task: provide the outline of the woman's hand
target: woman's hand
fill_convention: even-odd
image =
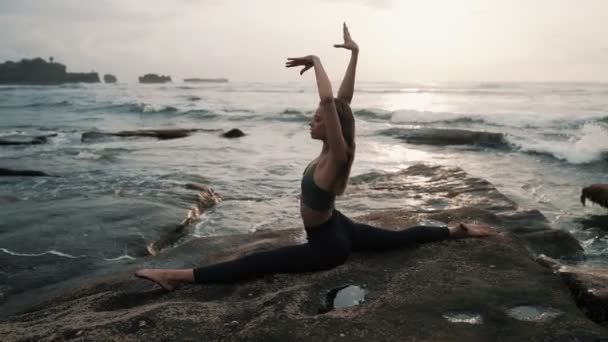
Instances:
[[[353,41],[351,37],[347,26],[346,23],[343,23],[343,37],[344,43],[342,44],[334,44],[334,47],[339,48],[343,48],[349,50],[353,52],[358,52],[359,48],[357,44]]]
[[[301,75],[308,70],[313,67],[316,60],[318,60],[318,57],[313,55],[309,55],[304,57],[291,58],[287,58],[288,60],[285,65],[287,68],[300,66],[304,66],[304,68],[300,71],[300,75]]]

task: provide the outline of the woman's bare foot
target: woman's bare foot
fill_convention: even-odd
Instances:
[[[160,286],[167,291],[171,291],[175,289],[179,285],[180,281],[171,279],[170,274],[167,270],[157,269],[142,269],[135,272],[136,277],[152,281]]]
[[[448,227],[450,231],[450,238],[458,238],[481,237],[485,237],[493,235],[496,235],[496,233],[490,226],[483,224],[460,223]]]

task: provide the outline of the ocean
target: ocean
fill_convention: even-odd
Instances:
[[[104,269],[119,268],[143,256],[135,252],[167,231],[167,222],[179,223],[185,216],[193,192],[184,188],[185,182],[209,185],[223,200],[205,214],[185,239],[214,235],[249,233],[259,230],[301,227],[298,205],[299,183],[303,168],[319,153],[321,142],[310,139],[308,122],[318,101],[314,82],[241,82],[192,84],[179,82],[155,85],[129,84],[78,84],[55,86],[0,86],[0,139],[4,136],[57,134],[41,145],[0,146],[0,168],[39,170],[59,177],[0,177],[0,195],[19,200],[0,204],[0,294],[21,293]],[[430,83],[358,82],[352,106],[357,122],[357,153],[351,176],[375,172],[393,172],[417,163],[457,166],[473,175],[487,180],[521,207],[540,210],[555,228],[571,232],[586,250],[581,263],[608,268],[608,210],[595,205],[582,206],[579,199],[582,187],[595,183],[608,183],[608,84],[592,83]],[[413,145],[398,139],[399,131],[413,128],[460,129],[503,133],[508,143],[502,147]],[[195,128],[204,130],[180,139],[168,140],[121,138],[80,141],[84,131],[109,132],[155,128]],[[366,201],[338,200],[337,205],[346,215],[355,216],[377,210],[401,208],[399,199],[389,198]],[[240,128],[247,136],[227,140],[218,133],[234,128]]]

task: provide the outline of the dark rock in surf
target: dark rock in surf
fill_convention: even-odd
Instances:
[[[228,79],[224,78],[187,78],[183,80],[184,82],[193,83],[227,83],[228,81]]]
[[[0,204],[8,204],[18,202],[21,200],[18,197],[11,195],[0,194]]]
[[[587,199],[605,208],[608,208],[608,184],[593,184],[582,189],[580,200],[583,205],[585,205]]]
[[[141,83],[147,84],[164,83],[171,82],[171,77],[167,75],[162,75],[160,76],[156,74],[147,74],[138,78],[140,84]]]
[[[23,176],[32,177],[36,176],[47,177],[55,177],[53,176],[41,171],[31,170],[16,170],[4,168],[0,168],[0,176],[10,176],[8,177],[17,176]]]
[[[116,83],[117,81],[117,77],[111,74],[105,74],[103,77],[105,83]]]
[[[474,131],[455,129],[443,129],[423,128],[421,129],[398,129],[393,133],[396,137],[412,144],[421,144],[445,146],[446,145],[469,145],[493,147],[505,147],[507,143],[502,133],[497,133]]]
[[[571,291],[578,305],[586,312],[587,316],[597,323],[608,326],[608,271],[604,268],[585,266],[580,266],[568,265],[547,256],[541,255],[536,259],[539,263],[548,267],[552,268],[555,273],[559,274]]]
[[[58,135],[55,132],[54,134],[40,135],[35,136],[21,135],[16,135],[6,136],[0,137],[0,145],[35,145],[47,143],[49,137],[54,137]]]
[[[198,221],[201,214],[221,201],[221,199],[211,188],[198,184],[186,184],[186,188],[198,190],[199,191],[193,204],[192,204],[185,217],[180,223],[173,227],[159,239],[147,245],[146,249],[150,255],[155,256],[159,254],[164,249],[171,246],[177,242],[187,234],[187,227]]]
[[[151,129],[149,130],[121,131],[112,133],[108,132],[98,132],[92,131],[83,133],[81,137],[81,142],[87,142],[93,140],[101,139],[105,137],[147,137],[156,138],[160,140],[168,140],[186,137],[195,132],[200,131],[197,129]]]
[[[227,132],[223,133],[222,136],[226,138],[237,138],[245,136],[245,133],[240,130],[241,129],[236,128],[234,129],[232,129]]]

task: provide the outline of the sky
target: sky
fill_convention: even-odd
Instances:
[[[348,51],[331,47],[342,40],[341,23],[347,21],[353,38],[360,47],[358,79],[368,81],[424,82],[509,81],[608,81],[608,0],[241,0],[0,0],[0,61],[53,56],[55,60],[67,65],[69,71],[113,73],[122,81],[129,82],[146,73],[170,74],[174,80],[189,77],[225,77],[235,81],[294,81],[315,77],[310,72],[301,77],[296,70],[284,68],[285,58],[313,54],[319,56],[332,79],[341,78],[349,58]]]

